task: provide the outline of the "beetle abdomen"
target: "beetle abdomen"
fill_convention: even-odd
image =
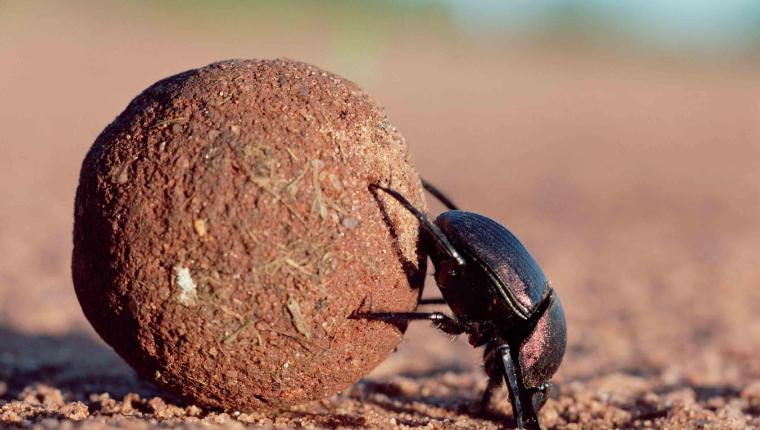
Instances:
[[[476,213],[461,211],[447,211],[438,216],[435,222],[452,243],[467,259],[483,267],[494,281],[496,291],[522,318],[527,319],[537,309],[548,289],[548,283],[543,272],[535,260],[517,238],[508,230],[497,222]]]
[[[536,387],[550,379],[558,369],[564,356],[566,345],[566,326],[564,312],[558,298],[554,295],[549,306],[537,322],[533,330],[520,346],[519,353],[519,361],[522,371],[524,384],[529,387]]]

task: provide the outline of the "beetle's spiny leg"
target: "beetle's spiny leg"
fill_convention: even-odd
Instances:
[[[467,331],[467,326],[461,323],[452,317],[440,312],[374,312],[370,313],[356,314],[355,317],[383,321],[391,323],[406,323],[412,321],[417,321],[424,320],[431,321],[436,328],[448,334],[454,335],[458,335]]]
[[[424,229],[436,243],[438,247],[452,259],[457,265],[462,266],[466,263],[461,255],[453,246],[437,225],[431,222],[425,214],[420,211],[403,196],[394,190],[374,184],[370,184],[370,189],[380,189],[394,198],[416,217],[419,221]]]
[[[454,204],[452,200],[448,197],[436,187],[424,179],[422,179],[422,184],[424,189],[439,200],[447,209],[452,210],[459,210],[459,208]]]

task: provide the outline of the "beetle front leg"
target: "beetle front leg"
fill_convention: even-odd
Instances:
[[[515,360],[508,345],[505,344],[498,347],[497,350],[502,358],[505,382],[509,391],[514,417],[518,429],[533,430],[541,430],[536,410],[534,406],[533,397],[533,393],[522,384],[518,379],[518,372],[515,364]]]
[[[370,313],[354,314],[354,318],[362,318],[383,321],[391,323],[407,323],[411,321],[417,321],[424,320],[431,321],[435,327],[444,332],[451,335],[458,335],[467,331],[467,326],[448,315],[438,312],[374,312]]]

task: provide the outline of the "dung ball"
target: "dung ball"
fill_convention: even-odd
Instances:
[[[83,161],[76,197],[72,270],[75,290],[84,313],[95,329],[139,374],[194,403],[223,409],[266,410],[322,398],[346,388],[379,364],[399,344],[402,334],[395,325],[353,317],[357,312],[410,311],[416,307],[424,277],[425,261],[418,242],[419,225],[411,214],[395,201],[370,189],[371,183],[392,187],[424,210],[420,180],[410,162],[405,141],[377,104],[355,84],[311,65],[287,60],[236,60],[216,63],[167,78],[146,89],[99,135]]]

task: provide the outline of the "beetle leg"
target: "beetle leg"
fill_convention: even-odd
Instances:
[[[468,330],[466,325],[447,315],[440,312],[375,312],[371,313],[356,314],[355,317],[377,320],[393,323],[406,323],[412,321],[427,320],[432,322],[435,327],[448,334],[453,335],[458,335],[463,333]]]
[[[500,378],[494,377],[489,377],[488,383],[481,399],[480,404],[480,410],[485,411],[489,408],[494,392],[500,387],[501,383]]]
[[[436,187],[422,178],[422,184],[424,189],[428,191],[429,193],[435,197],[445,206],[450,210],[459,210],[459,208],[454,204],[452,200],[448,197]]]
[[[426,232],[443,252],[448,255],[450,259],[460,266],[465,264],[464,258],[460,254],[453,246],[442,232],[439,227],[430,221],[425,214],[420,211],[415,207],[404,197],[399,193],[394,190],[374,184],[370,184],[370,189],[380,189],[394,198],[417,218]]]
[[[545,383],[532,390],[532,395],[531,395],[533,407],[537,411],[541,409],[548,399],[549,395],[550,383]]]
[[[508,345],[504,344],[496,348],[502,358],[504,369],[504,378],[509,391],[513,412],[514,418],[516,422],[517,428],[529,430],[541,430],[536,411],[532,399],[532,393],[521,384],[518,380],[518,374],[515,362],[516,361]]]
[[[420,299],[418,303],[418,305],[434,305],[447,304],[446,300],[443,298],[433,298],[429,299]]]

